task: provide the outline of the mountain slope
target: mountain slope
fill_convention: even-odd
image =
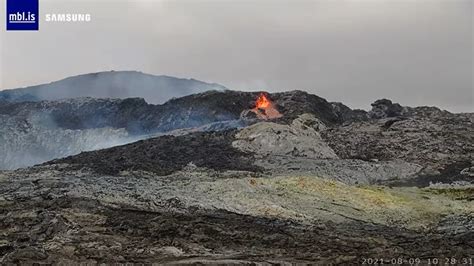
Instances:
[[[199,131],[219,130],[238,127],[253,121],[239,119],[244,110],[254,108],[259,92],[242,92],[226,90],[227,91],[210,91],[173,99],[161,105],[148,104],[141,98],[113,99],[79,98],[51,101],[27,102],[0,102],[0,149],[5,152],[0,153],[0,169],[15,169],[82,152],[123,144],[136,140],[146,138],[151,134],[189,128]],[[336,124],[351,120],[343,117],[333,108],[332,104],[321,98],[301,91],[294,91],[274,94],[270,95],[284,116],[279,122],[284,123],[307,111],[329,124]],[[26,159],[25,154],[34,155]]]
[[[0,114],[28,119],[32,117],[47,117],[55,126],[66,129],[79,129],[104,127],[125,128],[134,134],[160,132],[164,132],[181,128],[196,127],[215,122],[239,119],[243,111],[255,107],[255,101],[261,92],[228,91],[210,91],[173,99],[161,105],[148,104],[142,99],[137,98],[117,99],[105,99],[81,98],[51,101],[10,103],[6,102],[0,104]],[[333,125],[353,121],[364,120],[360,117],[344,115],[330,103],[320,97],[300,91],[290,91],[269,95],[283,115],[282,122],[290,121],[304,113],[311,113],[326,124]],[[343,106],[354,113],[365,111],[353,111]]]
[[[75,76],[56,81],[51,83],[9,90],[0,91],[0,101],[3,100],[14,102],[30,101],[51,100],[82,97],[105,98],[122,98],[137,97],[144,98],[147,102],[156,104],[164,102],[174,97],[180,97],[191,94],[211,90],[225,90],[226,88],[218,84],[212,84],[192,79],[183,79],[166,76],[156,76],[134,71],[111,71],[105,72],[93,73]]]
[[[0,149],[5,152],[0,153],[0,169],[13,169],[100,148],[105,148],[171,132],[178,135],[196,131],[215,131],[246,126],[254,123],[259,120],[245,115],[249,109],[253,109],[260,92],[227,91],[209,91],[170,100],[160,105],[149,104],[141,98],[111,99],[79,98],[53,101],[0,103]],[[403,107],[388,100],[380,100],[375,102],[371,111],[353,110],[340,103],[331,103],[320,97],[300,91],[289,91],[280,93],[266,94],[282,117],[271,121],[280,124],[287,125],[302,114],[311,114],[327,128],[321,131],[321,136],[340,158],[346,159],[379,160],[383,161],[399,159],[411,163],[415,163],[429,168],[430,174],[439,175],[454,167],[452,172],[457,174],[471,164],[473,151],[473,114],[454,114],[432,107]],[[47,156],[36,156],[31,160],[24,160],[24,154],[39,154]],[[284,131],[272,128],[268,133]]]

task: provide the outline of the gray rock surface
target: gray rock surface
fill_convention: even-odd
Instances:
[[[190,165],[184,169],[167,176],[159,177],[147,172],[133,171],[117,176],[98,175],[85,169],[70,171],[66,165],[52,165],[0,173],[0,263],[137,263],[181,264],[189,263],[362,263],[362,259],[376,256],[409,258],[415,256],[442,258],[472,254],[473,238],[472,224],[474,208],[471,204],[413,188],[401,189],[350,186],[312,176],[255,176],[253,172],[231,171],[212,171]]]
[[[269,155],[282,156],[287,156],[292,155],[296,157],[302,157],[314,159],[336,159],[338,158],[334,151],[323,141],[317,131],[326,127],[323,123],[311,115],[307,114],[301,116],[293,121],[290,125],[285,125],[268,122],[263,122],[257,123],[242,129],[236,135],[236,140],[231,144],[235,147],[246,152],[251,152],[263,156]]]
[[[362,122],[355,122],[349,125],[338,127],[332,127],[320,133],[322,137],[340,158],[369,160],[401,160],[423,166],[427,175],[437,175],[441,178],[461,178],[460,173],[463,169],[471,167],[474,155],[474,114],[453,114],[436,110],[420,108],[414,108],[412,116],[404,117],[378,119]]]

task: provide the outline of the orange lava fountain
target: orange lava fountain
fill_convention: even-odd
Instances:
[[[269,99],[268,99],[264,93],[261,93],[257,99],[256,102],[256,108],[259,108],[264,109],[270,107],[272,104]]]
[[[258,97],[255,103],[255,107],[251,111],[255,113],[259,119],[273,119],[277,118],[282,117],[282,114],[276,109],[271,101],[267,96],[265,93],[261,93]]]

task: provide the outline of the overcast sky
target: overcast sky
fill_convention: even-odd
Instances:
[[[1,4],[0,67],[0,90],[50,82],[74,75],[109,70],[135,70],[158,75],[162,74],[219,83],[231,89],[280,91],[298,89],[306,90],[332,101],[341,101],[352,107],[370,109],[370,103],[379,98],[389,98],[404,105],[435,105],[451,111],[474,111],[473,64],[473,4],[471,0],[321,0],[315,1],[225,0],[215,1],[187,0],[154,1],[120,0],[107,1],[93,0],[40,0],[40,32],[5,32],[5,4]],[[44,21],[44,14],[57,12],[90,13],[93,21],[87,23],[49,23]]]

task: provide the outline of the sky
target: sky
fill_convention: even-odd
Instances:
[[[340,101],[353,108],[370,109],[370,103],[384,97],[408,106],[430,105],[456,112],[474,112],[473,49],[473,1],[468,0],[214,0],[40,0],[40,30],[36,32],[14,32],[5,30],[5,4],[0,5],[0,90],[47,83],[73,75],[110,70],[135,70],[157,75],[167,75],[219,83],[231,89],[242,90],[264,90],[272,92],[298,89],[307,91],[332,101]],[[45,13],[91,13],[92,21],[85,23],[44,22]]]

